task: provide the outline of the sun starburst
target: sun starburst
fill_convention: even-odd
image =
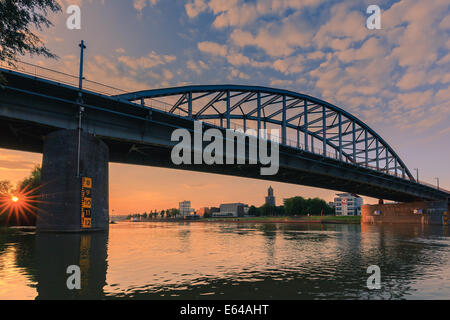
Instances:
[[[6,214],[8,224],[11,219],[15,219],[17,223],[24,221],[28,224],[30,223],[29,216],[36,216],[37,211],[40,210],[36,206],[40,201],[40,196],[38,190],[42,187],[30,188],[27,185],[25,188],[15,191],[11,191],[3,193],[0,193],[0,215]]]

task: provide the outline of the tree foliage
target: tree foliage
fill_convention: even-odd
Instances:
[[[317,198],[311,198],[305,199],[302,197],[299,196],[285,199],[284,200],[284,207],[286,215],[308,215],[306,214],[315,215],[330,215],[334,214],[334,209],[327,204],[323,199]]]
[[[306,201],[303,197],[297,196],[296,197],[288,198],[289,199],[284,199],[284,203],[285,213],[288,215],[292,215],[299,214],[305,211],[306,207]]]
[[[150,219],[156,219],[173,218],[177,217],[179,214],[179,209],[173,208],[169,209],[159,211],[157,210],[152,210],[147,214],[145,211],[143,214],[139,213],[131,214],[127,216],[128,221],[129,220],[133,218],[140,218],[145,220]]]
[[[3,194],[8,194],[12,192],[13,187],[10,181],[8,180],[3,180],[1,181],[0,182],[0,195]]]
[[[29,177],[25,178],[20,184],[19,186],[20,190],[30,191],[33,190],[33,194],[37,194],[39,192],[39,188],[41,185],[41,168],[40,166],[36,166],[31,173]]]
[[[53,25],[47,17],[50,12],[59,12],[61,8],[57,0],[0,0],[0,61],[5,61],[13,66],[17,59],[17,55],[31,54],[32,55],[41,55],[52,58],[57,58],[44,44],[36,32],[40,31]],[[0,78],[0,84],[3,78]]]

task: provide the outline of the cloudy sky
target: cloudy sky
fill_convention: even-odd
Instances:
[[[40,33],[47,46],[60,57],[57,61],[36,57],[22,57],[27,61],[73,74],[78,72],[78,43],[83,38],[87,44],[85,73],[87,78],[131,91],[188,84],[248,84],[283,88],[315,96],[332,103],[354,114],[374,129],[394,148],[410,169],[419,168],[420,178],[432,183],[440,176],[440,185],[450,190],[450,69],[450,12],[448,0],[415,1],[359,0],[337,1],[313,0],[264,0],[258,1],[224,0],[97,0],[61,0],[64,8],[74,3],[81,6],[81,30],[70,30],[66,28],[67,13],[50,16],[55,26]],[[177,206],[178,200],[191,199],[194,207],[233,201],[262,205],[268,182],[173,170],[111,164],[111,207],[116,213]],[[41,161],[40,155],[0,150],[0,177],[16,181],[27,175],[32,165]],[[319,196],[331,201],[335,192],[311,188],[273,183],[279,205],[282,198],[294,195]],[[376,3],[381,9],[381,30],[366,29],[367,7]]]

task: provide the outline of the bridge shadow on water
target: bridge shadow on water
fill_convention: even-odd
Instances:
[[[398,299],[407,298],[414,292],[413,283],[426,274],[426,269],[435,267],[445,262],[441,256],[442,246],[448,247],[448,241],[444,244],[434,239],[450,236],[447,228],[427,226],[324,225],[314,224],[301,226],[288,224],[220,224],[215,232],[220,233],[225,242],[228,233],[244,238],[259,235],[265,252],[261,267],[253,269],[243,261],[240,272],[225,274],[199,274],[188,282],[156,283],[145,283],[130,290],[123,288],[113,293],[107,282],[108,266],[108,255],[109,233],[73,234],[46,234],[20,233],[8,236],[0,235],[0,259],[11,245],[15,245],[15,264],[27,274],[37,293],[36,299],[243,299]],[[367,267],[373,264],[379,265],[382,273],[382,288],[378,290],[367,290]],[[69,275],[66,271],[69,265],[78,265],[81,269],[81,290],[68,290],[66,282]],[[187,232],[181,231],[175,236],[186,245],[186,250],[190,250],[189,238],[194,231]],[[290,254],[280,259],[280,241]],[[130,273],[137,267],[130,265]],[[188,265],[190,261],[179,261]],[[154,270],[148,270],[149,275]]]
[[[100,299],[104,298],[103,288],[106,284],[108,233],[100,232],[88,234],[58,234],[48,233],[31,235],[21,238],[17,245],[16,258],[18,267],[24,268],[31,277],[31,281],[35,283],[37,294],[36,299]],[[71,274],[65,273],[70,265],[79,265],[81,272],[81,290],[69,290],[66,283],[68,278]]]

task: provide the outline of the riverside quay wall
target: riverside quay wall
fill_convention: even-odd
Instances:
[[[361,223],[370,223],[375,224],[379,223],[406,224],[420,224],[443,225],[447,224],[448,214],[448,203],[445,201],[431,202],[427,202],[423,202],[401,203],[370,205],[363,205],[361,209]]]

